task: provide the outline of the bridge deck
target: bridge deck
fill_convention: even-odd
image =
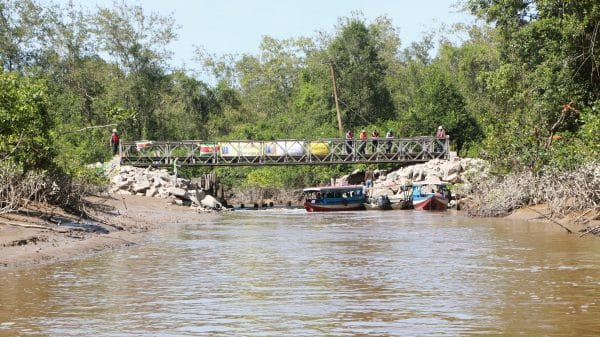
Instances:
[[[148,141],[134,142],[122,142],[120,146],[121,164],[144,167],[151,166],[171,166],[175,164],[183,166],[256,166],[279,165],[312,165],[374,163],[391,163],[410,164],[424,162],[437,158],[448,159],[448,139],[439,140],[434,137],[415,137],[413,138],[381,138],[375,142],[370,139],[366,141],[355,140],[349,141],[342,139],[312,140],[239,141],[189,141],[167,142]]]

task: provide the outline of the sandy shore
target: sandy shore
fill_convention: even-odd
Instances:
[[[86,257],[93,254],[120,247],[142,243],[151,232],[171,224],[196,222],[209,220],[220,215],[213,213],[199,213],[188,207],[174,205],[163,199],[117,194],[100,197],[89,198],[96,208],[90,212],[103,224],[86,224],[75,216],[67,214],[56,208],[31,208],[27,214],[13,214],[0,216],[0,271],[4,270],[58,262]],[[580,235],[578,231],[588,226],[594,227],[600,225],[600,210],[574,215],[560,219],[549,219],[544,216],[550,212],[541,204],[540,206],[518,210],[507,217],[508,219],[531,222],[544,222],[550,225],[558,226],[557,222],[573,231],[573,235]]]
[[[556,215],[552,215],[552,213],[547,206],[542,204],[524,208],[514,211],[505,218],[513,220],[531,222],[541,222],[553,226],[561,226],[567,233],[567,229],[571,231],[573,235],[579,236],[583,234],[581,231],[589,227],[595,227],[600,226],[600,209],[592,209],[584,211],[575,212],[564,217],[560,217]]]
[[[76,259],[119,247],[141,243],[148,237],[148,233],[170,224],[185,222],[199,222],[219,215],[207,213],[197,213],[194,209],[170,204],[168,200],[135,196],[110,195],[90,198],[96,207],[90,211],[101,223],[91,223],[76,216],[68,214],[59,209],[39,206],[28,209],[26,213],[4,215],[0,217],[0,271],[4,270]]]

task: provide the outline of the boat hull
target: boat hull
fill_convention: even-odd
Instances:
[[[404,200],[400,201],[392,201],[391,204],[391,209],[394,210],[407,210],[412,209],[414,208],[413,203],[409,200]]]
[[[442,211],[447,209],[448,200],[442,197],[435,195],[431,195],[425,197],[413,200],[413,205],[415,209],[422,210],[431,210]]]
[[[344,211],[349,211],[364,210],[365,206],[361,203],[350,203],[345,205],[343,204],[324,204],[312,203],[304,202],[304,208],[309,212],[321,212]]]

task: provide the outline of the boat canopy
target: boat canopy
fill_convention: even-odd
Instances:
[[[349,185],[345,186],[333,186],[315,187],[307,188],[303,190],[304,193],[327,192],[344,192],[349,191],[362,190],[364,187],[361,185]]]

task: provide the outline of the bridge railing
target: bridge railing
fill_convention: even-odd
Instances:
[[[328,139],[314,140],[292,140],[257,141],[243,140],[217,141],[203,141],[195,140],[171,142],[155,141],[121,142],[121,163],[125,165],[142,166],[170,166],[174,164],[186,166],[250,166],[273,165],[310,165],[366,163],[411,163],[424,162],[437,158],[448,159],[448,139],[438,139],[434,137],[414,137],[412,138],[385,138],[362,140]]]

